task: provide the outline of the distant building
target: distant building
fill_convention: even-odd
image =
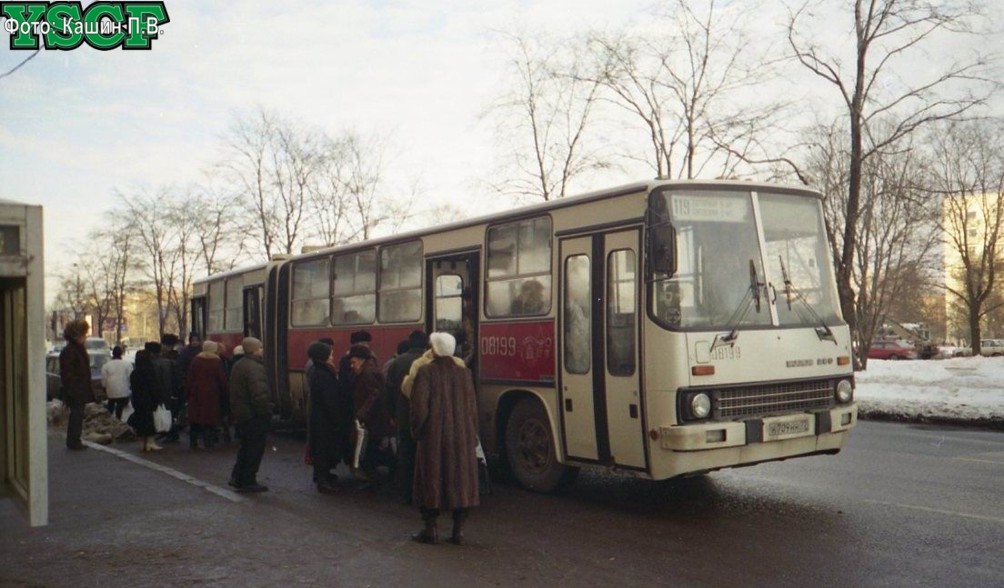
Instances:
[[[1004,194],[974,194],[963,197],[946,198],[942,210],[943,224],[945,228],[944,267],[944,282],[946,287],[957,290],[963,290],[964,267],[958,244],[965,243],[971,252],[979,256],[985,248],[988,240],[988,230],[998,225],[1004,230],[1004,223],[998,222],[998,216],[1004,214],[1000,209],[1004,203]],[[946,339],[965,343],[970,338],[969,327],[961,303],[955,295],[945,292]],[[981,326],[987,331],[983,336],[994,336],[998,330],[1004,330],[1003,317],[989,316]],[[996,276],[995,292],[1004,292],[1004,271],[1000,271]],[[1004,254],[1004,247],[999,246],[998,255]]]

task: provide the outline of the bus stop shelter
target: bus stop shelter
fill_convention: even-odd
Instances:
[[[47,438],[45,368],[45,324],[42,207],[0,200],[0,499],[14,500],[19,506],[31,526],[47,525],[48,520]]]

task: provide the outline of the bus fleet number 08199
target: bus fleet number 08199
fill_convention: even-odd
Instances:
[[[514,357],[517,355],[517,347],[516,338],[512,336],[487,336],[481,338],[480,345],[480,349],[481,355]]]

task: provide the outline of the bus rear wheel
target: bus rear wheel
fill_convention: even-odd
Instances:
[[[546,493],[558,491],[570,485],[577,476],[578,468],[567,467],[558,462],[554,439],[544,407],[537,400],[523,399],[516,405],[508,420],[506,427],[506,453],[511,472],[521,486],[532,491]]]

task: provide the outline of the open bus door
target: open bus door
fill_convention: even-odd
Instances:
[[[262,340],[262,315],[261,311],[264,290],[262,285],[254,285],[256,286],[245,287],[243,291],[243,308],[244,326],[243,333],[245,337],[254,337]]]
[[[427,314],[427,333],[438,331],[448,332],[456,338],[457,344],[456,355],[465,361],[472,372],[475,385],[478,381],[477,371],[478,341],[478,287],[479,254],[475,251],[434,258],[427,261],[427,283],[429,307]]]

